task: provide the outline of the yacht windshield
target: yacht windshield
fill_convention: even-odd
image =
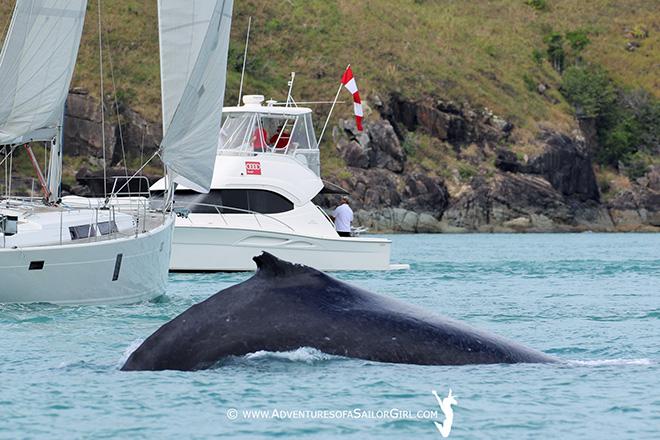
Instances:
[[[320,173],[319,153],[311,118],[311,113],[299,114],[288,114],[257,112],[232,112],[225,114],[219,140],[218,154],[247,154],[252,155],[265,153],[290,155],[319,175]]]
[[[256,113],[230,113],[225,116],[220,136],[219,151],[228,151],[271,152],[286,153],[294,149],[317,149],[317,146],[310,114],[297,115],[264,114]]]

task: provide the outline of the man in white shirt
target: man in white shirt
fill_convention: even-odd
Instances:
[[[339,236],[344,237],[351,237],[351,223],[353,219],[353,212],[349,205],[348,197],[342,197],[340,205],[333,211],[332,218],[335,224],[336,230]]]

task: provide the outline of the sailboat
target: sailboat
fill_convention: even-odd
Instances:
[[[22,145],[35,160],[30,144],[43,141],[50,150],[49,170],[45,177],[39,173],[44,199],[11,197],[10,191],[0,201],[0,303],[110,304],[136,302],[164,294],[166,287],[175,214],[172,209],[171,195],[176,184],[186,184],[202,192],[208,191],[211,181],[223,100],[230,25],[233,2],[229,0],[196,1],[194,9],[185,0],[158,0],[164,135],[158,152],[166,168],[167,189],[163,203],[155,207],[148,198],[134,197],[118,202],[117,193],[98,200],[61,196],[62,150],[61,146],[64,107],[78,52],[87,4],[86,0],[19,0],[16,5],[0,57],[0,147],[6,162]]]

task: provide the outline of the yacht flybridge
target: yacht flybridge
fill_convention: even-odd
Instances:
[[[175,183],[184,183],[201,191],[209,190],[220,127],[232,6],[232,0],[198,0],[191,9],[187,0],[158,0],[164,137],[158,152],[166,166],[167,178],[165,201],[158,209],[151,209],[151,201],[144,197],[119,198],[113,192],[102,198],[61,197],[62,149],[61,145],[64,107],[78,51],[87,4],[86,0],[22,0],[17,2],[0,58],[0,162],[5,165],[5,196],[0,198],[0,303],[47,302],[61,304],[100,304],[134,302],[164,294],[166,286],[175,216],[171,209],[172,188]],[[43,198],[16,198],[11,193],[11,165],[12,155],[24,149],[29,154],[42,187]],[[44,142],[50,151],[48,170],[45,177],[31,149],[37,142]]]
[[[309,265],[322,270],[390,270],[390,240],[357,236],[343,238],[338,235],[330,218],[311,200],[325,188],[320,175],[320,155],[312,123],[312,111],[308,108],[278,105],[272,101],[263,104],[263,95],[243,96],[243,106],[223,108],[223,120],[210,190],[207,194],[198,193],[191,187],[179,185],[174,193],[175,207],[179,213],[174,234],[171,269],[177,271],[240,271],[257,269],[252,258],[264,250],[284,259]],[[152,191],[165,191],[165,180],[160,180],[152,187]]]

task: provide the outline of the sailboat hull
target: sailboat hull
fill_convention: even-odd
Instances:
[[[168,216],[163,224],[147,232],[134,236],[90,243],[32,247],[19,249],[0,249],[0,303],[36,303],[40,302],[67,305],[132,303],[154,298],[165,293],[171,249],[174,219]]]

